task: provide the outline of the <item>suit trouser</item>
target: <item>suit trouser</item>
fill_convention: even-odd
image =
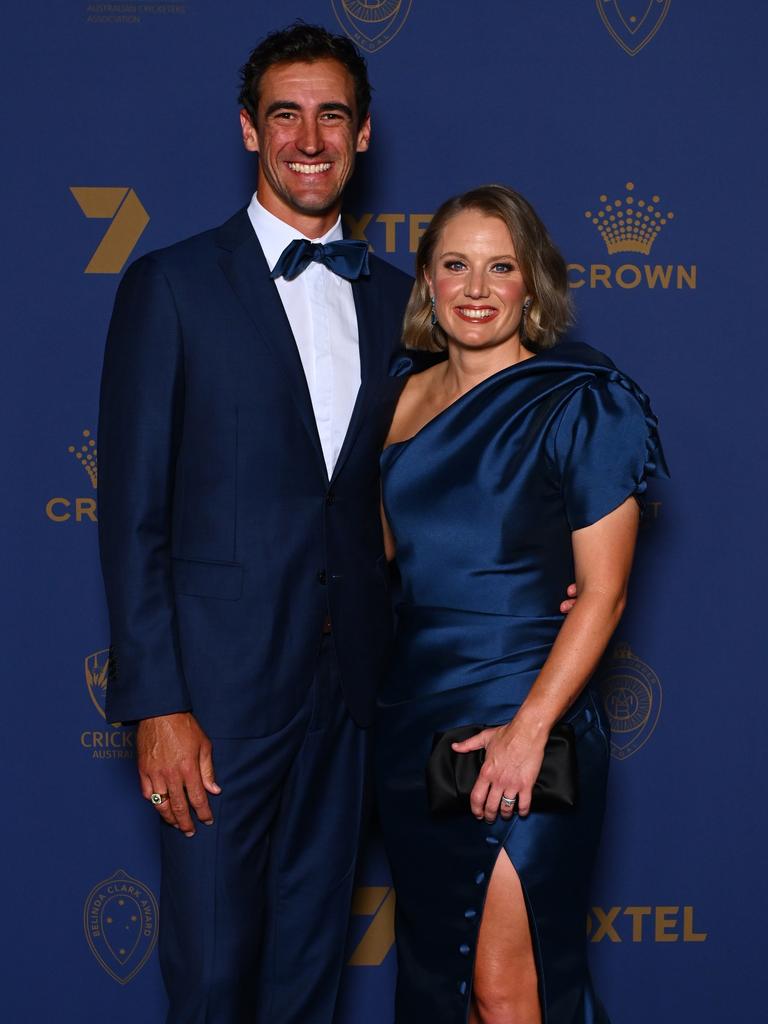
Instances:
[[[331,1024],[343,964],[361,822],[366,770],[366,735],[349,717],[341,693],[332,641],[324,636],[315,677],[303,707],[281,731],[263,738],[212,738],[214,763],[221,796],[211,798],[214,825],[198,825],[195,837],[187,838],[179,830],[162,825],[162,859],[160,963],[170,1002],[167,1024]]]

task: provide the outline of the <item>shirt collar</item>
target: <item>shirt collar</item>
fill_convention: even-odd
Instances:
[[[285,248],[293,239],[309,237],[272,214],[261,205],[255,192],[246,210],[263,251],[271,273]],[[343,239],[340,216],[329,231],[320,237],[309,240],[322,243]]]

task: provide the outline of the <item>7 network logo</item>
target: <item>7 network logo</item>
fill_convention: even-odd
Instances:
[[[109,221],[107,228],[91,258],[83,271],[87,274],[119,274],[151,219],[133,188],[125,186],[111,187],[72,186],[70,191],[85,216],[90,219],[100,219]]]

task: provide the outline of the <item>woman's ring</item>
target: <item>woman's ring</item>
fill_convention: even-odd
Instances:
[[[169,797],[168,793],[162,793],[153,792],[149,798],[153,805],[158,806],[165,802]]]
[[[510,797],[503,795],[501,799],[501,803],[507,807],[510,808],[514,806],[517,800],[517,795]]]

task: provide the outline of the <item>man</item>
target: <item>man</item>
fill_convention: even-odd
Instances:
[[[398,381],[388,375],[411,282],[406,275],[369,254],[364,243],[339,243],[341,199],[359,153],[369,148],[369,89],[364,62],[348,39],[299,23],[264,39],[243,69],[241,124],[245,148],[259,154],[257,192],[250,204],[219,228],[139,259],[127,272],[118,292],[105,355],[100,412],[100,541],[112,632],[114,674],[108,687],[107,718],[136,722],[140,785],[163,819],[160,960],[170,1003],[169,1024],[241,1024],[246,1021],[306,1024],[331,1022],[342,965],[361,814],[366,732],[389,640],[391,620],[378,507],[378,456],[397,395]]]

